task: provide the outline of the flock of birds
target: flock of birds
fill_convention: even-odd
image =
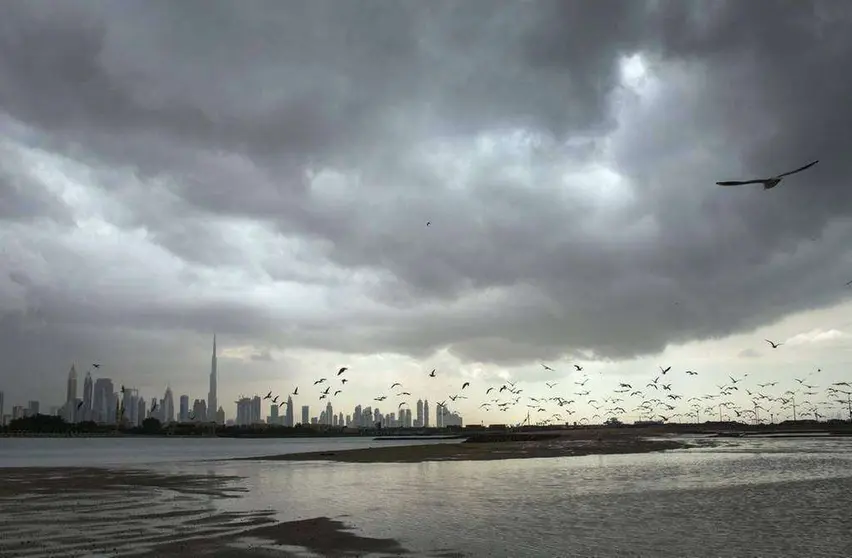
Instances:
[[[707,420],[751,422],[756,424],[788,419],[803,419],[822,420],[831,412],[847,412],[852,421],[852,383],[836,382],[822,388],[812,382],[821,369],[817,369],[803,377],[794,379],[795,385],[780,387],[778,381],[745,384],[748,374],[738,378],[728,376],[728,381],[716,385],[717,391],[685,399],[678,391],[683,378],[699,375],[695,370],[685,370],[680,374],[669,367],[660,367],[659,372],[639,383],[619,381],[611,389],[593,393],[591,387],[586,387],[591,378],[580,364],[574,364],[570,374],[583,375],[573,380],[567,391],[557,395],[559,381],[545,382],[546,394],[522,395],[525,391],[519,380],[472,388],[470,380],[462,382],[457,390],[453,389],[436,407],[448,410],[448,400],[453,402],[469,399],[477,388],[484,398],[479,405],[479,410],[508,412],[520,408],[525,416],[520,423],[544,425],[563,423],[600,424],[630,416],[648,422],[700,422]],[[343,375],[350,369],[344,366],[331,378],[322,377],[314,381],[319,400],[329,400],[342,394],[349,378]],[[816,160],[799,168],[768,178],[722,181],[715,183],[721,186],[762,184],[766,190],[776,187],[785,177],[807,170],[820,162]],[[372,400],[381,404],[391,397],[398,410],[410,405],[406,397],[412,396],[399,381],[389,385],[389,394],[378,394]],[[270,390],[263,399],[281,407],[288,401]],[[732,399],[739,393],[746,393],[747,405],[738,404]],[[579,403],[590,412],[574,418]],[[784,344],[765,339],[772,349],[777,349]],[[545,364],[540,364],[544,370],[557,374],[557,370]],[[432,369],[427,376],[433,379],[438,377],[437,369]],[[296,387],[289,396],[298,397],[300,388]],[[157,410],[155,402],[150,411]]]
[[[747,380],[748,374],[738,377],[728,376],[726,382],[716,385],[717,391],[687,398],[679,392],[684,379],[699,375],[695,370],[673,371],[672,366],[659,367],[659,372],[638,382],[618,381],[608,389],[593,390],[588,384],[591,378],[582,365],[575,363],[568,376],[574,376],[567,390],[557,389],[561,381],[544,382],[544,395],[539,384],[522,385],[522,381],[504,381],[494,384],[473,386],[471,381],[460,382],[457,389],[450,386],[450,393],[436,405],[448,411],[448,401],[456,402],[480,396],[479,409],[486,411],[514,412],[515,418],[519,418],[518,409],[525,415],[518,424],[552,425],[557,424],[604,424],[630,416],[636,420],[665,423],[677,422],[730,421],[759,423],[771,423],[780,420],[824,420],[833,412],[839,414],[847,412],[852,419],[852,385],[848,382],[835,382],[823,388],[816,384],[821,368],[795,380],[793,385],[779,387],[778,380],[759,383]],[[349,379],[343,376],[350,368],[342,366],[332,378],[321,377],[312,383],[318,390],[319,401],[340,395]],[[409,405],[407,397],[411,395],[400,382],[392,382],[387,393],[376,394],[372,399],[378,403],[388,401],[401,409]],[[270,390],[264,398],[281,407],[288,403]],[[541,368],[556,375],[560,372],[542,362]],[[765,339],[772,349],[777,349],[784,344]],[[431,380],[438,377],[437,368],[426,374]],[[746,405],[735,403],[735,398],[749,400]],[[294,397],[300,394],[297,386],[290,395]],[[535,394],[523,394],[528,390],[536,390]],[[577,416],[579,406],[586,411]]]
[[[520,381],[507,381],[495,385],[479,386],[485,399],[480,402],[479,410],[508,412],[521,406],[526,416],[521,423],[545,425],[558,423],[595,424],[616,420],[628,415],[650,422],[685,422],[711,420],[762,423],[788,419],[825,419],[830,412],[847,412],[852,421],[852,385],[847,382],[836,382],[820,390],[812,378],[820,369],[795,380],[795,385],[778,388],[779,381],[752,384],[745,384],[748,373],[739,378],[729,376],[727,382],[717,385],[717,391],[687,398],[677,392],[683,377],[698,376],[697,372],[688,369],[680,375],[670,367],[660,367],[659,373],[639,384],[620,381],[610,390],[593,394],[591,388],[586,387],[590,379],[580,364],[574,364],[571,374],[584,374],[573,381],[573,387],[560,395],[555,394],[559,382],[545,382],[547,394],[525,395]],[[776,187],[784,178],[808,170],[820,161],[815,160],[799,168],[767,178],[720,181],[715,184],[722,186],[760,184],[767,190]],[[319,400],[323,400],[340,395],[348,378],[338,378],[350,369],[342,366],[337,373],[338,386],[333,386],[328,378],[318,378],[313,386],[320,386]],[[373,398],[378,404],[390,399],[400,409],[409,405],[406,397],[411,395],[399,381],[389,386],[390,395],[380,394]],[[449,401],[454,402],[472,397],[471,381],[464,381],[457,390],[453,389],[437,406],[446,409]],[[745,406],[735,403],[733,398],[741,389],[750,403]],[[263,398],[281,406],[287,404],[271,391]],[[579,403],[594,412],[574,418]],[[772,349],[777,349],[784,344],[765,339]],[[540,364],[547,371],[557,373],[551,366]],[[429,378],[437,378],[437,369],[428,373]],[[299,396],[298,386],[290,395]],[[433,222],[427,221],[425,226],[430,227]]]

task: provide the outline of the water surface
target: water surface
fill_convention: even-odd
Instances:
[[[381,445],[414,445],[428,443],[459,443],[459,439],[389,440],[376,440],[370,437],[288,438],[267,439],[249,438],[129,436],[125,437],[36,438],[0,438],[0,467],[123,466],[150,466],[156,464],[308,452],[366,448]]]
[[[160,460],[149,467],[172,472],[244,476],[238,483],[246,492],[236,499],[197,496],[194,513],[205,515],[232,511],[230,518],[244,517],[249,512],[265,512],[283,521],[324,516],[339,519],[364,536],[397,539],[417,556],[437,556],[450,550],[464,556],[527,557],[547,556],[708,557],[852,557],[849,505],[852,500],[852,438],[840,439],[723,439],[718,446],[656,453],[477,462],[439,462],[408,464],[345,464],[329,462],[210,461],[202,462]],[[176,507],[178,499],[163,491],[155,497],[140,495],[150,509]],[[233,454],[235,439],[218,446],[216,440],[198,440],[197,452],[212,457],[216,452],[205,444]],[[277,453],[262,445],[279,441],[250,441],[252,452]],[[135,534],[121,530],[124,548],[133,548]],[[139,512],[112,513],[110,521],[143,513]],[[62,522],[57,521],[53,537],[60,541]],[[20,520],[22,511],[19,503],[14,516]],[[318,447],[325,440],[310,440]]]

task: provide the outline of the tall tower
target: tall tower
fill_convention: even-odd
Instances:
[[[207,402],[207,408],[211,410],[211,417],[207,417],[211,420],[215,422],[215,412],[218,408],[217,395],[217,365],[216,342],[216,336],[214,333],[213,340],[213,349],[211,361],[211,368],[209,382],[209,390]]]
[[[93,380],[90,372],[87,372],[84,379],[83,394],[83,416],[79,417],[83,420],[92,420],[93,400]]]
[[[67,385],[66,406],[66,420],[69,422],[76,422],[77,392],[77,372],[73,363],[68,375]]]

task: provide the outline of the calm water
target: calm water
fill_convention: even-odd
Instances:
[[[246,439],[187,437],[140,437],[119,438],[0,438],[0,467],[111,466],[151,466],[155,464],[307,452],[349,449],[393,445],[416,445],[426,443],[458,443],[460,440],[433,440],[429,441],[409,440],[385,440],[377,441],[369,437],[284,439]]]
[[[230,511],[270,510],[283,520],[325,516],[340,519],[365,536],[394,538],[420,555],[435,556],[438,549],[455,550],[467,556],[530,557],[534,556],[763,557],[852,557],[852,439],[725,439],[718,446],[661,453],[484,462],[450,462],[411,464],[357,464],[274,462],[161,462],[151,467],[179,472],[233,474],[246,477],[241,483],[250,491],[240,499],[206,501],[207,506]],[[218,440],[195,440],[197,453],[211,456],[218,450],[234,453],[233,440],[217,447]],[[276,453],[257,444],[259,453]],[[321,439],[302,443],[321,445]],[[218,449],[201,449],[207,443]]]

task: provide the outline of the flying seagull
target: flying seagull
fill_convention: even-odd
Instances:
[[[769,178],[747,180],[745,181],[724,181],[716,182],[717,185],[724,186],[735,186],[753,184],[762,184],[765,190],[773,188],[781,182],[782,178],[787,176],[801,172],[813,166],[820,161],[816,160],[808,164],[797,169]]]
[[[775,349],[782,345],[784,343],[777,343],[767,339],[764,340],[771,345],[773,349]]]

